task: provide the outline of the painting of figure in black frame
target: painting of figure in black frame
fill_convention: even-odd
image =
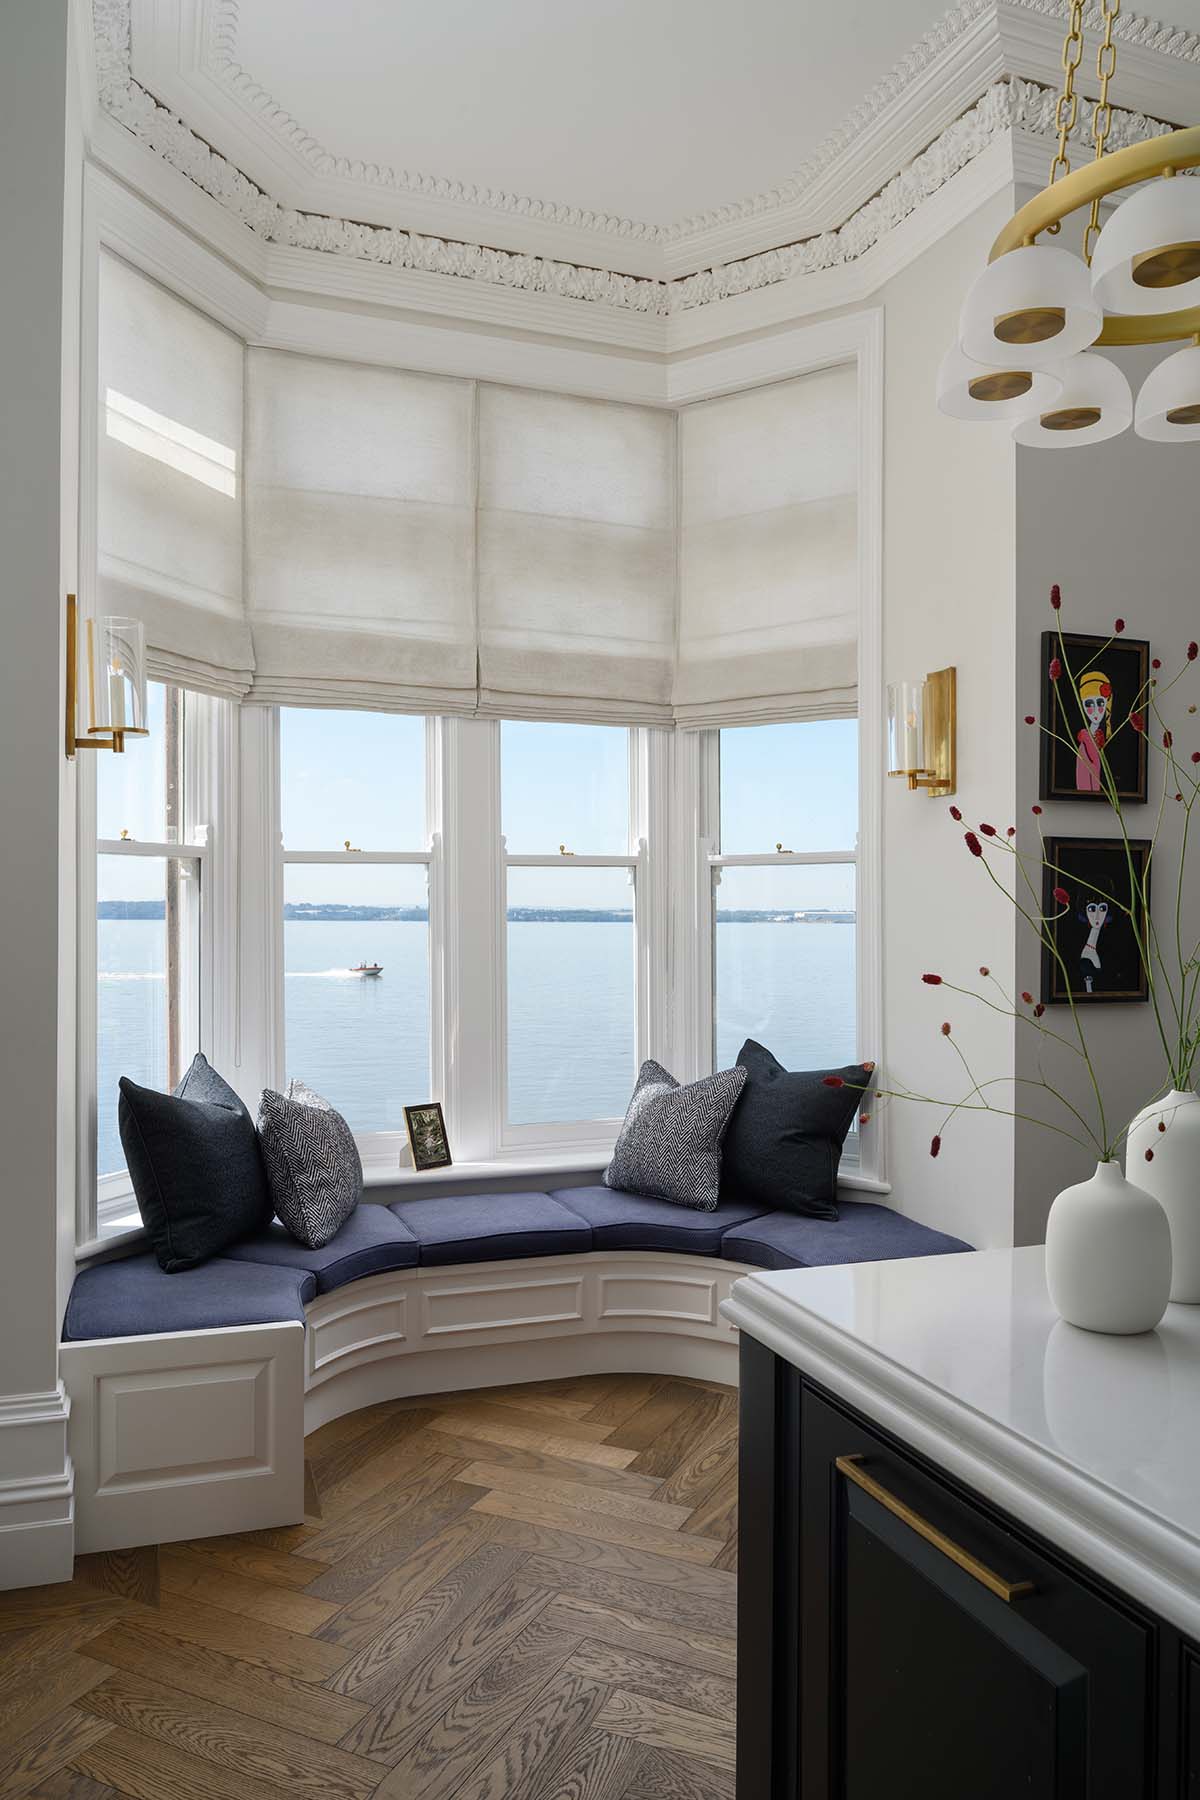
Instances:
[[[1042,1000],[1047,1004],[1147,1001],[1149,996],[1144,953],[1147,936],[1146,908],[1149,903],[1150,840],[1131,840],[1128,847],[1122,839],[1047,838],[1043,882],[1043,910],[1054,948],[1042,944]]]
[[[1147,708],[1150,646],[1146,640],[1073,633],[1050,632],[1042,636],[1042,672],[1040,797],[1044,799],[1105,801],[1102,759],[1122,803],[1147,801],[1147,749],[1145,735],[1129,725],[1130,714]]]

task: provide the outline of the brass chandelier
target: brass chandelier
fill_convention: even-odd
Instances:
[[[987,267],[975,281],[961,312],[959,340],[940,365],[937,396],[939,409],[954,418],[1011,422],[1016,442],[1055,449],[1096,442],[1122,433],[1131,423],[1142,438],[1171,442],[1200,439],[1200,179],[1177,179],[1181,172],[1200,165],[1200,126],[1188,127],[1106,154],[1113,110],[1107,94],[1118,58],[1113,33],[1122,0],[1099,0],[1104,30],[1096,61],[1099,91],[1092,118],[1094,161],[1072,172],[1067,144],[1079,114],[1074,82],[1084,51],[1083,0],[1072,0],[1062,59],[1064,79],[1055,114],[1058,141],[1048,186],[1017,211],[994,239]],[[1124,371],[1094,348],[1165,343],[1191,340],[1156,366],[1143,382],[1136,403]],[[1065,217],[1087,207],[1081,257],[1038,238],[1058,236]],[[1101,228],[1101,201],[1137,184],[1148,184],[1120,204]]]

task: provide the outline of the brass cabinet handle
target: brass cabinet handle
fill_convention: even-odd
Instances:
[[[839,1472],[996,1596],[1008,1603],[1036,1591],[1032,1581],[1010,1582],[999,1576],[887,1490],[862,1467],[862,1455],[837,1456],[835,1466]]]

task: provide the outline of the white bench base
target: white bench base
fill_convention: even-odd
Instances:
[[[288,1525],[303,1515],[303,1436],[331,1419],[385,1399],[589,1373],[647,1372],[680,1375],[737,1384],[737,1334],[717,1310],[746,1266],[709,1257],[634,1251],[603,1252],[390,1272],[364,1278],[316,1298],[306,1309],[307,1331],[295,1323],[77,1342],[61,1347],[63,1381],[71,1397],[70,1448],[75,1465],[75,1553]]]

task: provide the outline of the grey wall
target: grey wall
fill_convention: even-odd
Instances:
[[[1039,712],[1042,632],[1052,623],[1047,594],[1053,581],[1062,585],[1066,629],[1107,631],[1117,616],[1125,617],[1129,636],[1148,638],[1168,673],[1174,669],[1189,639],[1200,638],[1200,443],[1164,447],[1127,433],[1109,442],[1066,452],[1019,450],[1016,471],[1016,605],[1017,709],[1020,715]],[[1086,1028],[1109,1111],[1121,1127],[1163,1083],[1163,1058],[1149,1005],[1099,1006],[1087,1015]],[[1041,1242],[1049,1204],[1061,1187],[1092,1172],[1089,1152],[1036,1126],[1021,1126],[1016,1140],[1015,1241]],[[1107,806],[1045,802],[1044,827],[1055,834],[1117,836],[1117,826]],[[1037,734],[1027,729],[1017,737],[1017,783],[1021,831],[1036,853],[1029,809],[1038,791]],[[1178,864],[1175,846],[1178,811],[1168,799],[1163,847],[1152,878],[1156,922],[1167,921]],[[1188,752],[1200,748],[1200,715],[1187,715],[1187,703],[1200,701],[1200,665],[1166,704],[1175,715]],[[1162,759],[1150,755],[1150,804],[1129,808],[1130,835],[1152,835],[1162,788]],[[1058,1053],[1046,1065],[1078,1103],[1087,1100],[1086,1079],[1076,1059]],[[1019,982],[1036,992],[1039,960],[1029,931],[1018,936]],[[1136,387],[1159,352],[1122,352],[1120,359]],[[1035,1077],[1037,1039],[1029,1032],[1019,1036],[1018,1073]],[[1194,861],[1192,886],[1200,886],[1200,861]],[[1045,1116],[1061,1122],[1062,1112],[1050,1108]]]

